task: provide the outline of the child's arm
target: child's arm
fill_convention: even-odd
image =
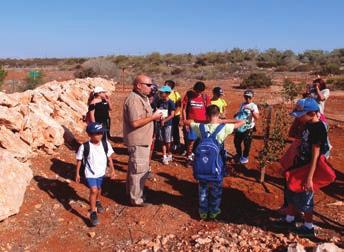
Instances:
[[[234,128],[237,129],[235,128],[239,128],[244,125],[245,125],[246,121],[244,120],[227,119],[223,119],[219,121],[221,122],[219,123],[226,124],[230,123],[234,124]]]
[[[175,114],[175,113],[174,109],[172,112],[171,110],[171,115],[167,117],[163,120],[162,121],[162,126],[167,122],[170,120],[172,120]]]
[[[111,170],[111,172],[110,179],[113,180],[115,179],[115,171],[112,158],[111,156],[109,157],[108,158],[108,163]]]
[[[82,162],[81,160],[77,160],[76,173],[75,180],[78,184],[80,181],[80,170]]]
[[[192,119],[188,120],[184,120],[184,125],[189,126],[191,125],[192,122],[193,124],[194,120],[190,120]]]
[[[307,191],[313,191],[313,178],[317,163],[318,159],[320,155],[320,146],[316,144],[314,144],[312,148],[312,155],[311,166],[307,177],[304,186],[304,190]]]

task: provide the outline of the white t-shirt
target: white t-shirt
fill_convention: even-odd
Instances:
[[[315,91],[310,94],[311,97],[317,100],[317,101],[319,105],[321,115],[322,114],[324,114],[325,107],[325,103],[328,98],[329,98],[330,94],[330,90],[328,89],[324,89],[320,91],[324,97],[325,100],[324,101],[320,101],[319,98],[318,94]]]
[[[104,176],[106,171],[107,165],[107,157],[110,157],[114,152],[112,147],[108,141],[107,140],[108,148],[108,152],[106,156],[105,153],[103,146],[101,142],[97,145],[90,142],[90,150],[88,158],[88,162],[86,163],[85,172],[85,177],[88,178],[98,178]],[[76,155],[76,159],[79,160],[83,160],[84,147],[83,143],[79,148],[79,149]],[[91,169],[95,173],[93,174],[92,175]]]
[[[254,113],[259,113],[258,106],[254,103],[252,102],[248,104],[248,103],[245,102],[240,105],[240,111],[244,109],[247,109],[253,112]],[[250,129],[254,128],[255,124],[255,120],[252,114],[253,113],[251,113],[248,119],[248,122],[250,123],[246,123],[248,128]]]

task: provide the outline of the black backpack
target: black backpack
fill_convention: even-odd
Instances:
[[[84,143],[83,144],[84,150],[83,155],[82,166],[80,170],[80,175],[83,176],[84,176],[85,173],[84,173],[86,166],[86,164],[88,164],[89,170],[93,175],[94,173],[94,172],[88,163],[88,159],[90,151],[90,142],[88,141]],[[109,150],[108,145],[106,139],[107,138],[103,138],[101,142],[103,147],[106,159],[108,158],[107,155]]]

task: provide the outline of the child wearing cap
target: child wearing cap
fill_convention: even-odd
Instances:
[[[82,164],[84,167],[84,175],[85,175],[87,184],[90,189],[89,201],[91,209],[90,220],[92,225],[95,226],[100,223],[97,216],[97,213],[102,213],[104,209],[101,204],[100,199],[101,193],[101,189],[106,170],[108,163],[111,170],[111,179],[114,179],[115,175],[113,163],[111,156],[114,152],[110,144],[103,135],[106,130],[102,124],[96,123],[90,123],[87,127],[86,131],[89,137],[89,141],[86,142],[80,146],[76,156],[77,161],[76,182],[80,182],[80,171]]]
[[[220,111],[220,118],[225,118],[225,111],[227,106],[227,102],[222,98],[224,94],[223,89],[220,87],[215,87],[213,90],[213,96],[211,100],[211,104],[218,106]]]
[[[110,119],[109,112],[112,108],[108,97],[105,90],[101,87],[97,86],[91,94],[89,98],[88,105],[88,109],[89,121],[91,122],[95,122],[103,124],[103,125],[107,130],[105,134],[106,137],[110,137]]]
[[[310,168],[308,173],[304,178],[303,192],[293,192],[287,187],[284,192],[287,203],[286,216],[277,222],[278,227],[289,229],[289,231],[296,230],[296,233],[302,236],[311,237],[315,236],[313,221],[314,193],[313,184],[313,177],[320,155],[325,155],[329,149],[327,138],[327,130],[325,124],[320,119],[319,113],[320,109],[316,100],[312,98],[305,98],[298,101],[295,110],[290,114],[299,119],[300,122],[305,124],[305,127],[302,133],[301,142],[298,150],[298,154],[294,161],[294,166],[288,170],[290,170],[310,164]],[[296,229],[295,220],[295,216],[301,212],[304,212],[304,225]]]
[[[259,111],[257,105],[253,102],[254,92],[251,90],[245,90],[244,93],[244,98],[245,100],[240,106],[239,112],[235,115],[236,119],[246,120],[246,125],[236,130],[234,138],[234,143],[236,151],[236,161],[238,161],[242,164],[248,163],[249,159],[248,159],[252,141],[252,134],[255,127],[255,120],[259,120]],[[247,115],[243,117],[237,117],[240,115]],[[242,142],[244,145],[244,150],[242,150]]]
[[[161,120],[158,124],[158,132],[159,140],[162,144],[162,148],[163,156],[162,160],[163,164],[167,165],[172,159],[171,144],[173,140],[172,131],[172,122],[175,112],[175,105],[173,101],[168,98],[172,90],[169,86],[162,86],[159,90],[160,98],[156,105],[157,110],[161,111],[163,115]]]

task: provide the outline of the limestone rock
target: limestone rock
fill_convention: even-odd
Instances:
[[[24,196],[26,188],[30,181],[33,175],[31,170],[29,164],[20,162],[10,153],[0,148],[0,207],[0,221],[10,216],[18,213],[23,201]]]

